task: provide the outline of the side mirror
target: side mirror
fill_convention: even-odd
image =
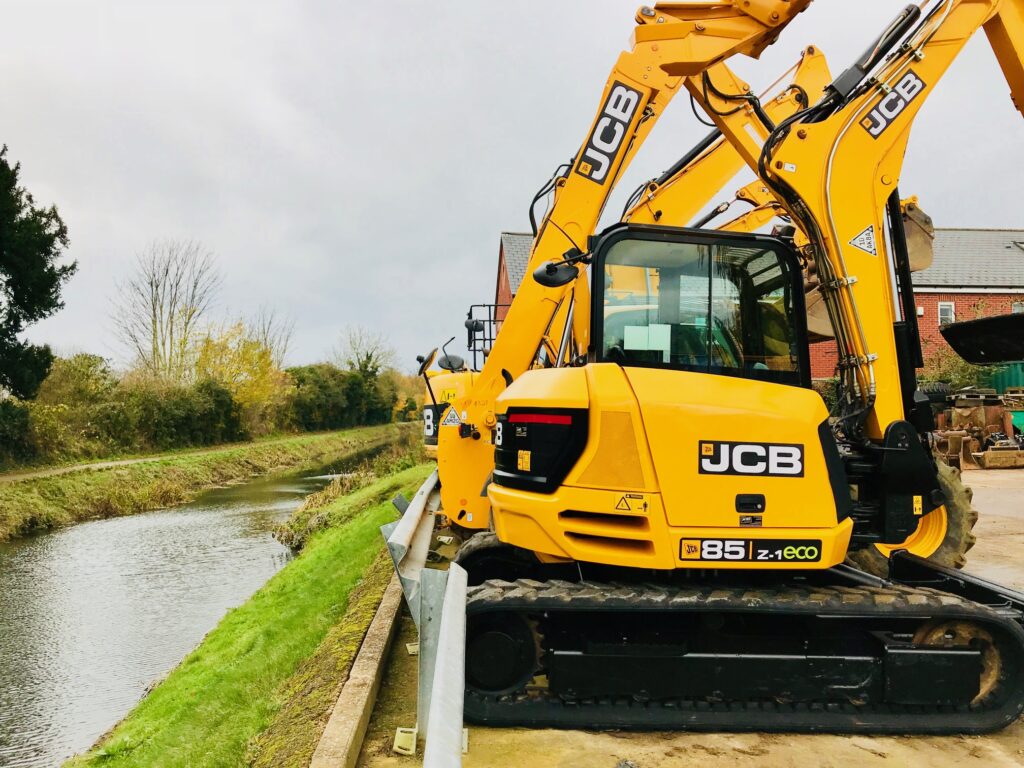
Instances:
[[[537,268],[533,273],[534,280],[544,287],[553,288],[563,287],[574,281],[579,276],[579,269],[575,265],[562,262],[546,262]]]
[[[453,372],[462,370],[465,366],[464,360],[460,356],[444,354],[437,363],[442,370]]]
[[[437,354],[437,348],[433,348],[426,356],[417,356],[417,362],[420,364],[418,369],[417,376],[420,377],[424,376],[426,372],[434,362]]]
[[[980,365],[1014,362],[1024,360],[1024,313],[1010,314],[954,323],[940,329],[942,336],[958,355],[968,363]]]

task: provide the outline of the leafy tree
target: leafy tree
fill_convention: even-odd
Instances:
[[[335,350],[334,356],[340,367],[344,364],[352,375],[348,382],[348,401],[357,423],[362,424],[386,423],[392,421],[394,405],[397,401],[397,384],[388,372],[396,357],[395,350],[388,344],[387,339],[382,333],[359,326],[349,326],[343,335],[341,342]]]
[[[28,406],[13,399],[0,400],[0,465],[13,464],[34,458],[37,452],[31,441],[30,432],[30,418]]]
[[[290,379],[275,364],[273,351],[259,340],[250,336],[243,324],[239,323],[208,335],[199,344],[196,359],[196,373],[199,379],[208,379],[221,383],[243,410],[247,428],[253,434],[266,433],[278,427],[277,418],[283,407],[290,389]]]
[[[925,367],[920,377],[924,381],[939,381],[949,383],[953,390],[971,387],[988,387],[998,367],[994,366],[978,366],[968,363],[961,358],[943,341],[933,341],[925,339],[922,345]],[[972,320],[991,315],[986,299],[980,299],[967,308],[963,309],[959,320]]]
[[[411,397],[407,397],[400,411],[399,415],[402,421],[414,421],[416,418],[419,411],[419,407],[417,401]]]
[[[71,405],[99,403],[109,399],[118,383],[106,360],[96,355],[81,353],[68,358],[56,358],[48,375],[41,385],[36,397],[37,401],[51,405],[64,404]]]
[[[936,381],[948,383],[954,391],[971,387],[991,387],[991,382],[998,366],[979,366],[970,364],[958,356],[953,350],[943,343],[934,343],[927,340],[923,343],[926,366],[920,377],[922,381]]]
[[[291,368],[287,371],[294,383],[295,389],[292,401],[293,420],[296,426],[308,431],[336,429],[358,423],[358,404],[350,404],[348,397],[348,382],[352,375],[327,362],[313,365]]]
[[[0,387],[22,398],[32,397],[45,377],[54,359],[49,347],[32,345],[17,338],[27,326],[51,315],[64,306],[60,296],[61,287],[76,270],[76,262],[57,264],[69,243],[67,229],[55,206],[38,208],[31,194],[19,185],[20,164],[10,165],[6,157],[7,146],[0,147]]]

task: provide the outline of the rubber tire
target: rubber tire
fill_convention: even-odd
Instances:
[[[939,483],[946,497],[947,529],[943,543],[927,559],[940,565],[960,569],[966,565],[966,554],[977,542],[972,531],[978,519],[978,512],[972,507],[973,491],[962,483],[959,470],[937,460]],[[848,555],[848,559],[851,564],[864,571],[883,577],[888,576],[888,559],[874,545]]]
[[[946,398],[953,393],[952,386],[946,382],[921,382],[918,388],[921,392],[928,396],[930,402],[935,405],[944,406],[946,402]]]
[[[488,580],[496,579],[506,581],[514,581],[521,578],[534,578],[537,574],[539,564],[535,556],[528,552],[502,543],[493,531],[481,531],[473,535],[462,544],[453,561],[467,570],[469,586],[476,586]]]

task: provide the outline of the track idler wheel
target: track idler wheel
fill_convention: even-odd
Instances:
[[[891,552],[903,549],[939,565],[960,569],[966,565],[966,553],[974,546],[976,539],[972,531],[978,519],[978,512],[972,508],[973,491],[962,483],[959,470],[937,461],[939,484],[947,500],[946,504],[930,513],[922,519],[918,529],[906,542],[896,545],[874,545],[850,554],[849,559],[855,566],[867,572],[884,577],[888,575],[888,559]]]
[[[533,630],[524,618],[515,614],[483,615],[470,620],[467,626],[466,659],[466,686],[487,694],[500,694],[519,690],[532,679],[539,666],[538,644]]]
[[[982,668],[978,695],[972,700],[972,704],[976,704],[984,700],[997,686],[1002,670],[999,654],[991,634],[983,628],[966,621],[934,621],[924,625],[915,633],[914,643],[919,646],[945,648],[973,648],[981,652]]]

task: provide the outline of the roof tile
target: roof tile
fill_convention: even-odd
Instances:
[[[935,233],[933,265],[913,275],[914,286],[924,288],[1024,288],[1024,229],[937,229]],[[530,234],[502,232],[501,239],[513,293],[517,291],[527,269],[533,238]]]
[[[533,242],[533,235],[524,233],[501,232],[501,247],[504,254],[506,268],[508,272],[511,291],[515,294],[525,275],[528,265]]]
[[[937,229],[935,233],[933,265],[913,275],[913,284],[918,287],[939,288],[1024,288],[1024,230],[956,229]]]

